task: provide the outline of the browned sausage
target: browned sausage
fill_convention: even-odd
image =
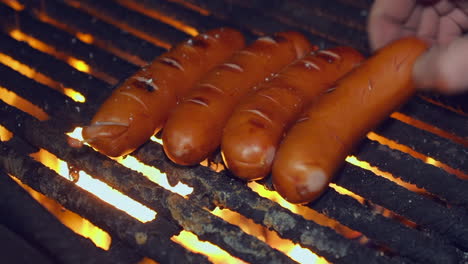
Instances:
[[[293,203],[307,203],[318,197],[326,188],[332,177],[356,145],[369,131],[386,118],[399,106],[412,96],[415,90],[412,80],[412,68],[417,57],[427,49],[426,43],[416,38],[405,38],[384,47],[360,66],[356,68],[340,80],[335,90],[325,95],[312,105],[289,131],[279,148],[272,169],[273,182],[276,189],[284,198]]]
[[[282,32],[270,37],[261,37],[245,49],[236,53],[229,61],[217,67],[204,78],[199,83],[177,107],[170,116],[166,125],[163,130],[163,146],[169,158],[180,165],[192,165],[202,161],[220,145],[222,130],[233,109],[242,97],[252,89],[255,85],[293,61],[303,56],[311,50],[311,44],[300,34],[296,32]]]
[[[273,159],[280,141],[284,133],[297,118],[305,106],[331,86],[335,81],[353,68],[363,60],[363,56],[353,48],[347,47],[337,47],[332,49],[315,52],[288,66],[268,82],[263,83],[255,93],[237,106],[224,129],[221,147],[224,161],[228,168],[237,176],[246,180],[253,180],[263,178],[270,172]]]
[[[145,142],[155,133],[161,129],[171,109],[173,109],[179,99],[187,93],[201,77],[214,67],[229,58],[236,51],[243,48],[245,43],[244,38],[238,31],[227,28],[221,28],[212,30],[181,43],[159,57],[119,85],[109,98],[102,105],[92,120],[90,126],[83,128],[83,138],[97,150],[109,156],[120,156],[130,153]]]

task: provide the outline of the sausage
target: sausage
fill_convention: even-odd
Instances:
[[[304,107],[325,91],[340,77],[349,71],[364,59],[360,53],[351,47],[337,47],[332,49],[314,52],[288,66],[268,82],[263,83],[255,93],[237,106],[224,129],[221,146],[222,155],[225,164],[233,174],[245,180],[254,180],[263,178],[270,173],[272,162],[281,138],[290,125],[298,118]]]
[[[255,85],[279,70],[283,67],[311,51],[312,46],[304,36],[298,32],[280,32],[270,37],[261,37],[246,48],[238,52],[225,63],[218,66],[200,81],[187,97],[183,99],[170,116],[163,130],[162,136],[164,149],[168,157],[177,164],[184,165],[192,165],[200,162],[217,149],[221,140],[222,130],[233,109],[240,99],[252,89]]]
[[[272,180],[277,191],[288,201],[294,203],[305,203],[313,201],[325,190],[332,177],[341,166],[347,156],[365,135],[414,94],[415,88],[412,79],[412,68],[417,57],[427,49],[427,44],[421,40],[413,37],[408,37],[392,43],[381,49],[366,61],[339,80],[335,90],[325,95],[307,109],[287,133],[278,150],[272,168]]]
[[[245,42],[244,36],[236,30],[228,28],[217,28],[183,42],[157,58],[150,64],[144,67],[120,84],[112,94],[102,105],[93,118],[90,125],[84,128],[82,133],[84,140],[99,151],[109,156],[117,157],[130,153],[146,141],[161,129],[169,114],[180,98],[184,96],[195,84],[205,74],[217,65],[228,59],[236,51],[244,48]]]

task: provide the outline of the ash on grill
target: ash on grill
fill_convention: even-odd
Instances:
[[[250,40],[257,36],[284,30],[298,30],[322,48],[348,44],[368,54],[365,24],[370,1],[334,0],[330,1],[198,0],[108,0],[96,1],[54,0],[46,1],[24,0],[1,0],[0,5],[0,138],[0,213],[0,233],[10,241],[0,248],[7,261],[18,263],[133,263],[154,260],[160,263],[207,263],[221,261],[206,252],[196,252],[179,240],[180,234],[191,232],[200,239],[218,246],[238,262],[263,263],[293,263],[300,261],[310,263],[312,259],[296,259],[290,252],[273,248],[269,240],[249,234],[240,227],[210,212],[215,208],[225,208],[252,221],[266,233],[273,233],[290,244],[295,243],[334,263],[466,263],[468,259],[468,182],[462,178],[468,175],[468,136],[466,94],[455,98],[429,94],[419,94],[365,139],[322,197],[312,204],[286,208],[278,201],[263,197],[258,187],[272,188],[269,179],[249,185],[230,176],[228,172],[201,165],[190,167],[176,166],[167,159],[159,143],[150,141],[130,155],[137,160],[166,174],[171,185],[182,183],[194,188],[190,194],[174,193],[117,161],[102,155],[85,145],[80,148],[70,147],[71,138],[64,133],[86,124],[117,82],[124,79],[168,48],[194,34],[214,27],[229,26],[240,29]],[[143,223],[61,176],[31,155],[41,150],[51,153],[74,169],[76,174],[87,173],[157,213],[156,218]],[[109,249],[98,248],[87,239],[74,233],[33,200],[20,186],[36,191],[106,231],[112,239]],[[308,219],[312,211],[334,220]]]

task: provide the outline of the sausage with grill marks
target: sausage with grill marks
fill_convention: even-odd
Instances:
[[[103,154],[115,157],[130,153],[149,139],[152,135],[160,130],[165,122],[170,111],[176,104],[195,84],[202,76],[217,65],[228,59],[234,52],[243,48],[245,44],[244,36],[236,30],[228,28],[218,28],[192,38],[176,46],[156,59],[150,64],[144,67],[120,84],[107,100],[103,104],[93,118],[90,125],[83,129],[83,139]]]
[[[273,184],[278,192],[288,201],[294,203],[305,203],[313,201],[325,190],[332,177],[360,140],[373,128],[386,118],[399,106],[411,97],[415,91],[412,76],[413,65],[418,56],[427,49],[427,44],[416,38],[406,38],[392,43],[381,49],[369,59],[339,80],[335,90],[325,95],[307,109],[297,123],[293,125],[286,135],[277,152],[272,169]]]
[[[280,32],[271,37],[261,37],[246,48],[238,52],[227,62],[217,67],[201,80],[189,94],[176,108],[169,118],[163,130],[163,146],[168,157],[176,163],[183,165],[192,165],[200,162],[217,149],[220,143],[223,128],[232,111],[241,98],[251,90],[255,85],[290,63],[311,51],[312,46],[304,36],[296,32]]]
[[[226,165],[236,176],[245,180],[254,180],[263,178],[268,175],[278,146],[285,132],[293,122],[297,119],[304,107],[324,92],[340,77],[352,69],[363,60],[363,56],[353,48],[347,47],[337,47],[332,49],[315,52],[288,66],[268,82],[263,83],[256,92],[236,107],[235,111],[228,121],[224,130],[221,146],[222,155]]]

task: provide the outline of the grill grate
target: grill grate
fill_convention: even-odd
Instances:
[[[286,209],[271,200],[262,197],[224,171],[218,172],[204,166],[184,167],[176,166],[165,157],[160,144],[150,141],[131,155],[137,159],[166,173],[171,183],[183,182],[195,189],[187,198],[170,192],[138,173],[84,146],[79,149],[69,147],[65,132],[86,124],[117,82],[125,78],[169,47],[188,37],[190,31],[166,24],[154,18],[151,12],[163,15],[199,31],[221,26],[238,27],[250,40],[257,36],[283,30],[299,30],[318,46],[350,45],[367,54],[368,50],[365,32],[365,23],[369,1],[334,0],[313,2],[302,0],[283,1],[145,0],[128,1],[20,0],[25,10],[16,10],[0,2],[0,52],[30,67],[67,87],[71,87],[86,97],[86,103],[76,102],[45,84],[29,78],[6,65],[0,63],[0,85],[38,106],[50,116],[49,120],[41,122],[4,102],[0,101],[0,124],[15,134],[12,140],[0,144],[0,168],[34,189],[57,201],[66,208],[81,215],[111,234],[113,246],[107,251],[89,248],[81,237],[71,235],[74,252],[91,252],[82,259],[61,259],[65,254],[54,248],[41,247],[47,255],[67,263],[94,263],[97,259],[104,263],[133,263],[144,255],[163,263],[210,263],[206,256],[190,251],[170,238],[183,230],[191,231],[201,239],[216,244],[235,257],[251,263],[295,263],[292,259],[259,239],[244,232],[236,225],[230,224],[205,210],[218,206],[232,210],[335,263],[466,263],[468,259],[468,207],[467,182],[452,175],[453,171],[466,176],[468,151],[467,111],[459,99],[426,94],[416,96],[398,112],[436,127],[429,132],[392,117],[373,132],[409,147],[425,156],[432,157],[454,169],[449,172],[405,153],[369,139],[364,140],[354,155],[360,160],[424,189],[425,193],[416,193],[380,176],[351,164],[344,166],[333,183],[367,199],[363,204],[330,188],[319,200],[306,206],[362,233],[369,242],[365,243],[343,237],[331,228],[320,225]],[[157,220],[144,224],[105,203],[28,156],[40,148],[46,149],[75,168],[86,172],[158,212]],[[51,52],[40,51],[10,36],[12,30],[18,30],[54,48]],[[66,61],[69,56],[78,59],[90,66],[90,73],[79,72]],[[23,204],[33,207],[28,199],[14,196],[15,204],[3,203],[1,209]],[[87,43],[75,37],[78,32],[92,35],[93,43]],[[15,186],[1,170],[2,187]],[[20,192],[16,186],[14,192],[1,192],[2,199]],[[398,215],[391,217],[375,209],[384,208]],[[270,189],[272,184],[268,179],[259,183]],[[35,214],[42,219],[50,219],[38,210]],[[406,219],[414,223],[408,226],[398,218]],[[146,10],[145,15],[137,11],[134,5]],[[14,213],[7,227],[13,229]],[[25,207],[21,206],[14,211],[21,212]]]

